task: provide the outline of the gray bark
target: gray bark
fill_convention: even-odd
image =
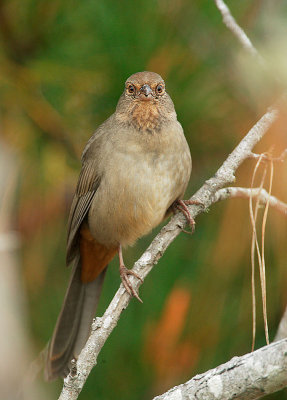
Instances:
[[[204,373],[196,376],[187,382],[173,388],[167,392],[154,398],[153,400],[214,400],[218,399],[223,400],[239,399],[244,400],[258,399],[281,389],[287,386],[287,338],[278,342],[273,343],[258,350],[240,357],[235,357],[226,363]]]

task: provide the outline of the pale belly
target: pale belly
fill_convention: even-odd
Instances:
[[[151,157],[143,159],[135,158],[123,154],[122,159],[117,160],[117,168],[111,168],[103,178],[93,200],[89,213],[88,221],[91,233],[97,241],[108,246],[120,244],[124,246],[133,244],[138,238],[148,233],[164,219],[167,210],[174,201],[183,196],[189,179],[191,165],[189,151],[179,156],[176,152],[168,155],[164,154],[155,160]]]

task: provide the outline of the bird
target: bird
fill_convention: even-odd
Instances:
[[[73,265],[72,272],[62,307],[48,348],[45,369],[45,378],[49,380],[67,376],[70,370],[72,359],[76,359],[87,341],[97,306],[108,264],[118,253],[120,278],[127,292],[141,301],[129,278],[132,275],[140,279],[136,273],[126,268],[123,259],[122,248],[133,245],[139,238],[147,234],[173,212],[177,208],[183,212],[193,227],[194,222],[189,213],[187,205],[192,203],[182,199],[190,178],[192,164],[190,150],[181,125],[178,121],[173,102],[167,92],[164,81],[160,75],[154,72],[144,71],[133,74],[126,80],[124,90],[117,104],[115,112],[104,122],[98,128],[88,141],[82,155],[80,173],[69,216],[67,241],[66,264]]]

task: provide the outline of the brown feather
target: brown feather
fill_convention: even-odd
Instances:
[[[84,223],[81,228],[80,233],[80,243],[81,265],[81,279],[83,283],[87,283],[95,280],[98,276],[104,269],[107,265],[114,257],[117,252],[117,247],[113,247],[109,248],[97,242],[93,237],[86,223]]]
[[[75,194],[73,200],[71,207],[68,224],[67,249],[66,262],[68,266],[73,260],[77,252],[78,242],[78,237],[79,229],[88,212],[95,193],[100,183],[100,179],[97,173],[96,163],[92,161],[88,161],[83,163]]]

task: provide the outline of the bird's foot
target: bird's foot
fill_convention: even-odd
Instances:
[[[197,205],[204,206],[203,203],[200,202],[196,200],[177,200],[173,205],[173,210],[175,211],[176,209],[181,211],[185,216],[188,222],[191,229],[191,232],[189,232],[183,229],[184,232],[189,234],[193,234],[195,229],[195,222],[193,218],[191,217],[190,212],[187,206],[190,205]]]
[[[143,282],[142,278],[135,272],[126,268],[124,264],[120,264],[120,276],[123,284],[125,288],[129,295],[134,297],[142,303],[143,302],[139,296],[137,292],[132,285],[128,277],[130,275],[134,276],[142,282]]]

